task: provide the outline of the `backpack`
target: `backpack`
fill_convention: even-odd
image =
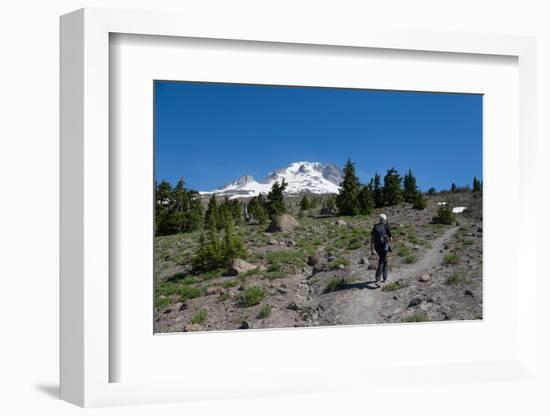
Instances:
[[[375,245],[379,246],[380,247],[384,247],[389,243],[389,239],[386,233],[386,228],[385,224],[376,224],[375,227]]]

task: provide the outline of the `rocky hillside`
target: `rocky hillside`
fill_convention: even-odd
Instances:
[[[370,216],[327,218],[316,217],[288,218],[270,229],[259,225],[243,225],[238,230],[247,248],[248,256],[234,263],[230,269],[195,275],[190,273],[189,265],[198,239],[198,232],[155,238],[156,289],[155,308],[155,332],[168,332],[262,328],[276,328],[309,326],[481,319],[482,315],[482,251],[481,194],[465,193],[429,196],[427,209],[418,211],[405,204],[378,210]],[[394,237],[394,249],[390,256],[390,280],[379,288],[373,283],[377,257],[371,255],[368,244],[370,231],[381,210],[387,215]],[[456,215],[456,222],[450,225],[432,224],[431,220],[442,201],[454,207],[468,207],[465,211]]]

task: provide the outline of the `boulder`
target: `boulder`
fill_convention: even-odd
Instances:
[[[288,232],[299,226],[298,221],[292,216],[288,214],[284,214],[274,218],[269,225],[267,231],[272,233],[275,232]]]
[[[361,257],[359,260],[359,264],[363,265],[367,265],[368,266],[369,264],[369,262],[368,258],[365,257]]]
[[[341,219],[339,219],[335,221],[336,226],[337,225],[344,226],[348,225],[347,222]]]
[[[257,268],[257,266],[249,263],[241,259],[237,258],[230,263],[227,274],[230,276],[236,276],[240,274],[245,273],[251,270],[253,270]]]
[[[211,286],[206,289],[206,295],[214,295],[218,293],[219,292],[219,288]]]
[[[429,274],[425,273],[420,276],[418,280],[422,282],[427,282],[431,280],[431,276]]]
[[[239,329],[249,329],[250,327],[250,325],[248,321],[244,320],[243,320],[240,325]]]
[[[319,264],[319,258],[316,256],[310,255],[307,260],[307,264],[312,267],[317,266],[315,265]]]

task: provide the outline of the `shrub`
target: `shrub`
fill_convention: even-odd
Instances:
[[[419,311],[407,316],[402,319],[402,322],[409,322],[407,323],[416,322],[423,322],[428,320],[428,317],[425,312],[421,311]]]
[[[424,210],[427,206],[427,201],[425,197],[423,196],[421,192],[417,192],[413,200],[413,208],[417,210]]]
[[[393,282],[383,286],[382,289],[382,291],[392,291],[401,289],[406,287],[407,285],[407,283],[406,282],[402,280],[398,280],[398,281]]]
[[[463,273],[457,272],[452,272],[448,277],[446,281],[447,284],[458,286],[458,285],[469,282],[469,278],[465,275]]]
[[[346,266],[350,264],[350,261],[347,259],[342,257],[338,257],[330,263],[330,268],[333,270],[339,268],[340,265]]]
[[[399,257],[406,257],[410,255],[411,255],[411,251],[410,247],[406,246],[400,246],[397,253]]]
[[[264,319],[270,316],[271,312],[271,306],[266,304],[267,305],[262,306],[262,307],[259,312],[257,317],[260,319]]]
[[[252,287],[245,290],[240,296],[238,302],[239,306],[244,307],[249,307],[254,306],[260,303],[261,301],[265,297],[265,293],[263,289],[259,287]]]
[[[180,298],[180,302],[184,302],[189,299],[191,299],[199,297],[203,295],[203,290],[200,288],[185,286],[179,289],[178,293]]]
[[[460,259],[460,258],[457,254],[453,253],[449,254],[448,254],[443,257],[443,264],[446,265],[454,265],[458,263]]]
[[[351,240],[348,244],[347,249],[350,250],[355,250],[360,248],[363,246],[363,242],[359,239],[356,238],[356,239]]]
[[[273,272],[278,271],[282,271],[293,272],[302,267],[305,266],[305,257],[301,251],[291,250],[281,250],[277,251],[271,252],[267,254],[268,270]]]
[[[339,288],[344,282],[342,278],[334,277],[327,283],[326,290],[327,292],[333,291]]]
[[[433,217],[432,222],[438,224],[442,224],[451,225],[456,222],[455,221],[455,215],[452,211],[452,208],[447,204],[445,205],[441,205],[438,210],[437,215]]]
[[[200,309],[193,317],[191,320],[191,323],[194,324],[200,324],[204,322],[206,320],[207,316],[207,311],[203,309]]]
[[[407,264],[411,264],[415,263],[418,259],[416,255],[410,254],[411,255],[407,255],[404,259],[404,262]]]
[[[283,278],[287,275],[283,272],[278,270],[269,270],[263,274],[263,277],[271,280],[276,279]]]

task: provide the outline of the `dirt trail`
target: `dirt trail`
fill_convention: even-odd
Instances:
[[[319,303],[320,308],[323,312],[319,318],[320,324],[325,325],[358,324],[369,324],[383,322],[383,313],[388,311],[383,310],[383,305],[388,296],[392,296],[392,292],[384,292],[375,286],[374,271],[370,270],[367,278],[359,282],[345,284],[338,290],[324,294],[320,294],[321,301]],[[445,231],[443,235],[432,241],[432,247],[415,264],[404,265],[390,273],[388,282],[393,282],[402,279],[411,284],[422,274],[441,264],[444,253],[440,252],[445,244],[460,227],[454,227]]]

